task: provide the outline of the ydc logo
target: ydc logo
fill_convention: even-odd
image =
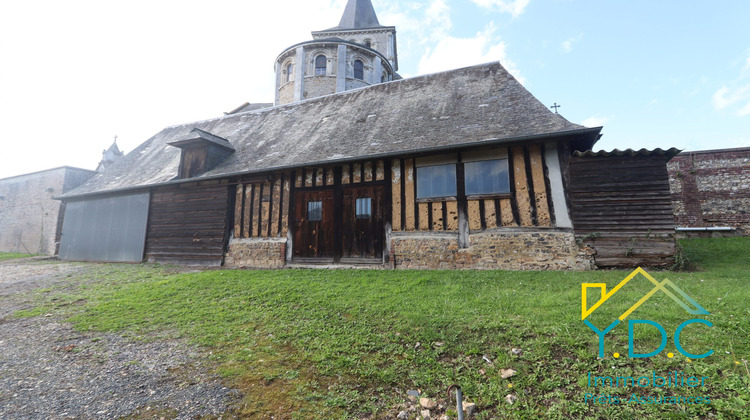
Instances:
[[[656,280],[644,270],[639,267],[630,274],[614,288],[610,292],[606,291],[607,287],[606,283],[582,283],[582,321],[599,336],[599,357],[604,357],[604,336],[628,317],[628,316],[657,292],[661,291],[671,298],[691,315],[707,315],[711,314],[682,290],[667,279],[661,282]],[[638,274],[643,276],[654,284],[654,288],[644,296],[604,330],[600,330],[586,319],[596,310]],[[666,347],[668,337],[665,329],[657,322],[650,320],[639,320],[633,319],[628,321],[628,358],[645,358],[657,355]],[[634,328],[640,324],[646,324],[657,328],[661,335],[661,345],[655,350],[648,353],[636,353],[634,349]],[[674,342],[678,351],[687,357],[697,359],[704,358],[713,354],[713,350],[709,350],[702,354],[693,354],[685,350],[681,344],[680,337],[684,329],[692,324],[702,324],[708,327],[714,326],[711,322],[700,319],[691,319],[679,324],[674,333]],[[601,292],[601,298],[589,308],[587,303],[587,291],[591,288],[599,288]],[[685,302],[691,304],[692,308],[688,306]],[[615,358],[620,356],[616,353]],[[674,356],[670,353],[669,357]]]

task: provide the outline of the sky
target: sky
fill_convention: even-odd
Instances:
[[[127,153],[167,126],[218,117],[246,102],[274,102],[274,62],[279,52],[296,43],[312,39],[310,32],[337,26],[347,0],[288,0],[281,2],[250,0],[135,0],[123,1],[101,0],[7,0],[0,4],[0,178],[67,165],[93,170],[116,135],[118,146]],[[747,28],[750,2],[742,0],[405,0],[372,0],[381,25],[396,26],[400,75],[411,77],[499,60],[528,90],[547,106],[560,104],[559,113],[572,122],[588,126],[603,126],[603,137],[594,149],[676,147],[687,151],[750,146],[750,32]]]

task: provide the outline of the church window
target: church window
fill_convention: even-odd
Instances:
[[[482,195],[505,194],[510,193],[509,173],[508,159],[498,159],[465,163],[465,186],[467,195]]]
[[[417,199],[448,197],[456,196],[457,192],[456,169],[456,164],[445,164],[441,165],[427,166],[417,168]]]
[[[286,68],[286,80],[284,81],[288,82],[293,81],[293,65],[290,63],[289,63]]]
[[[354,78],[362,80],[364,80],[364,63],[360,60],[355,60],[354,63]]]
[[[381,83],[385,82],[386,80],[387,82],[387,76],[385,72],[383,72],[381,78]]]
[[[327,67],[327,60],[325,56],[323,55],[318,55],[315,60],[315,75],[326,75]]]

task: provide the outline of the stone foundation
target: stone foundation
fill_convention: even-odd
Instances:
[[[286,254],[286,238],[280,239],[276,238],[272,239],[265,238],[237,239],[230,239],[229,249],[225,257],[225,266],[239,268],[261,268],[265,269],[280,268],[284,267]]]
[[[531,230],[496,229],[470,235],[470,247],[459,250],[457,234],[398,233],[391,237],[392,260],[398,269],[477,269],[488,270],[492,269],[513,270],[587,270],[594,269],[593,250],[577,245],[572,231]]]

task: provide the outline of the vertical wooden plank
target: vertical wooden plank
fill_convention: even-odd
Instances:
[[[282,199],[281,182],[281,178],[274,179],[273,185],[272,202],[270,235],[269,236],[273,237],[277,237],[279,232],[280,208],[280,203]]]
[[[551,219],[549,209],[544,171],[544,167],[540,145],[535,143],[534,145],[529,146],[529,156],[531,165],[532,181],[535,198],[537,221],[539,226],[551,226]]]
[[[414,231],[417,227],[415,221],[415,205],[414,164],[414,159],[407,159],[404,163],[405,170],[404,175],[405,201],[405,205],[406,225],[405,230],[410,231]]]
[[[481,230],[481,224],[480,201],[478,200],[469,200],[468,203],[468,210],[469,226],[470,230]]]
[[[517,225],[514,219],[513,215],[511,199],[500,199],[500,205],[502,222],[502,226],[515,226]]]
[[[288,173],[284,178],[283,187],[283,193],[281,211],[281,219],[280,236],[283,237],[287,236],[288,232],[288,223],[290,211],[290,187],[291,189],[290,181]]]
[[[358,183],[362,182],[362,171],[361,164],[359,163],[354,163],[352,167],[352,183]]]
[[[260,233],[262,198],[261,194],[262,184],[258,183],[254,184],[253,193],[252,226],[252,237],[256,238],[260,237]]]
[[[514,146],[512,149],[514,172],[515,188],[515,196],[518,208],[520,223],[523,226],[532,226],[531,207],[528,184],[527,180],[523,146]]]
[[[246,184],[244,196],[245,194],[243,213],[243,238],[248,238],[252,237],[252,209],[254,204],[253,197],[253,190],[254,184]]]
[[[497,222],[496,213],[495,200],[483,200],[485,221],[485,224],[488,229],[497,228]]]
[[[393,160],[391,169],[392,173],[391,180],[392,178],[392,200],[391,198],[392,206],[392,227],[393,231],[402,231],[401,216],[402,203],[401,200],[401,171],[400,160],[396,159]]]
[[[324,168],[316,168],[315,171],[315,186],[324,186]]]
[[[372,182],[374,177],[373,170],[373,165],[371,161],[367,161],[364,165],[364,182]]]
[[[430,231],[430,223],[429,219],[430,215],[430,207],[431,209],[430,203],[418,203],[419,215],[419,230],[424,231]]]
[[[314,180],[314,169],[306,169],[305,172],[305,177],[304,186],[307,187],[311,187],[315,184],[313,184]]]
[[[349,164],[345,164],[343,165],[342,166],[342,184],[350,184],[351,182],[350,166]]]
[[[326,186],[332,186],[334,183],[334,171],[332,167],[328,167],[326,170],[326,183],[325,181]]]
[[[446,203],[446,213],[447,213],[446,217],[445,224],[447,230],[455,231],[458,230],[458,205],[456,201],[450,201]]]
[[[385,165],[383,160],[378,160],[376,163],[376,168],[375,173],[376,171],[375,180],[378,181],[383,181],[385,178]]]
[[[443,205],[444,204],[440,202],[436,202],[431,204],[432,210],[432,230],[437,231],[444,230]]]
[[[297,172],[296,170],[295,183],[295,187],[297,188],[301,188],[303,185],[303,170],[298,170]]]
[[[244,185],[240,184],[236,186],[236,193],[234,225],[234,232],[233,234],[235,238],[242,238],[242,220],[243,216],[242,211],[243,201],[244,195],[243,186]]]

